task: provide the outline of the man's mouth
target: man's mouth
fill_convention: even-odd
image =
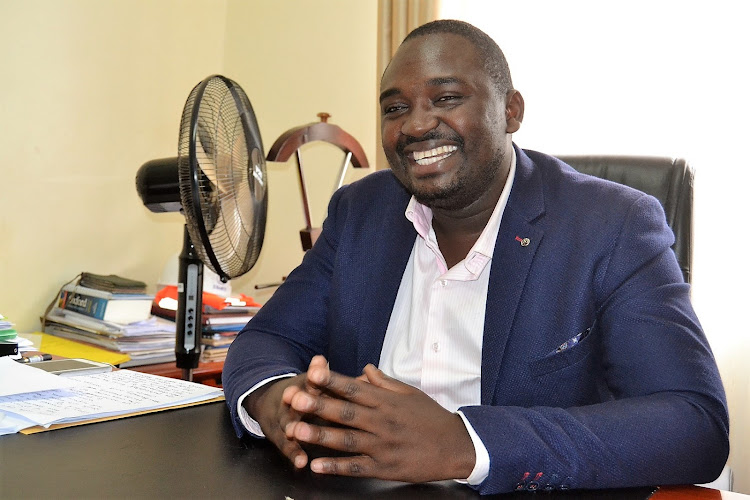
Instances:
[[[415,151],[413,154],[414,159],[418,165],[424,166],[432,164],[446,158],[458,149],[459,147],[451,145],[452,146],[442,146],[425,151]]]

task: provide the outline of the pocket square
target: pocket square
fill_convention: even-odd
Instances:
[[[569,339],[556,348],[554,352],[559,353],[571,348],[576,345],[584,339],[590,332],[592,328],[587,328],[587,329],[579,333],[570,339]]]

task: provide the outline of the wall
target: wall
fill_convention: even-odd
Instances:
[[[746,25],[748,9],[741,3],[724,0],[710,2],[652,1],[638,0],[620,4],[588,0],[520,2],[443,0],[442,18],[464,18],[489,32],[504,50],[513,73],[514,85],[525,97],[526,111],[522,128],[513,138],[521,147],[562,154],[625,154],[678,156],[687,158],[696,169],[694,222],[693,302],[716,356],[727,392],[731,423],[731,453],[729,462],[735,473],[735,490],[750,494],[750,370],[746,367],[750,346],[749,326],[745,314],[750,298],[747,288],[750,272],[745,263],[744,227],[750,215],[747,203],[747,187],[750,180],[750,162],[742,150],[750,133],[747,118],[750,114],[750,74],[746,61],[750,38]]]
[[[61,285],[83,271],[118,274],[154,283],[168,254],[180,243],[182,230],[180,214],[156,215],[146,211],[136,193],[134,179],[139,165],[153,158],[176,155],[177,135],[182,106],[192,86],[206,75],[222,69],[226,2],[213,0],[163,0],[156,2],[145,0],[28,0],[2,0],[0,23],[0,68],[0,100],[2,168],[2,192],[0,196],[1,274],[0,311],[15,321],[20,332],[39,328],[38,318]]]
[[[15,321],[19,332],[39,329],[39,318],[61,285],[83,271],[117,274],[146,281],[153,290],[167,261],[181,249],[184,219],[179,213],[153,214],[143,206],[133,184],[138,167],[148,160],[176,155],[178,127],[183,105],[192,87],[207,76],[219,72],[236,80],[247,92],[258,116],[266,150],[284,130],[317,120],[317,111],[331,112],[332,120],[360,140],[369,158],[374,156],[374,125],[376,3],[336,1],[113,0],[0,0],[0,98],[2,178],[0,213],[0,312]],[[270,203],[267,237],[259,262],[250,274],[233,283],[234,290],[256,296],[252,284],[280,280],[303,257],[298,232],[304,225],[294,163],[269,165]],[[335,148],[313,144],[304,151],[305,166],[310,170],[314,225],[320,225],[343,154]],[[330,180],[317,173],[330,170]],[[354,171],[346,182],[361,174]]]
[[[314,2],[266,0],[228,0],[225,72],[240,83],[252,101],[267,152],[279,136],[291,128],[318,121],[317,112],[331,113],[329,122],[339,126],[359,141],[373,165],[369,170],[349,168],[345,183],[374,170],[375,146],[375,117],[372,112],[376,97],[375,55],[376,49],[377,1],[318,0]],[[232,281],[233,289],[240,288],[264,302],[274,289],[255,291],[251,285],[277,282],[297,265],[303,256],[299,232],[305,225],[302,202],[298,186],[296,160],[285,163],[268,162],[269,190],[269,216],[264,248],[257,264],[247,275]],[[333,145],[317,142],[302,147],[301,153],[310,202],[313,227],[319,227],[326,216],[326,208],[344,157],[344,153]]]

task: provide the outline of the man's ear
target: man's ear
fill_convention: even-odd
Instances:
[[[524,111],[524,101],[522,95],[516,90],[510,90],[506,96],[506,120],[507,124],[506,131],[508,133],[513,133],[519,130],[523,119]]]

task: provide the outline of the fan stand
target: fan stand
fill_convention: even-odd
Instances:
[[[198,367],[200,355],[200,334],[202,326],[202,299],[203,277],[203,264],[198,256],[188,232],[187,225],[184,225],[183,249],[179,256],[178,283],[178,305],[176,317],[176,366],[182,369],[183,380],[193,381],[193,369]]]
[[[179,258],[175,348],[176,366],[182,369],[184,378],[192,381],[194,369],[198,367],[201,351],[203,287],[203,266],[208,265],[225,282],[246,272],[255,265],[263,243],[267,206],[266,170],[262,142],[254,112],[247,96],[237,83],[221,75],[212,75],[203,80],[191,90],[182,112],[177,158],[151,160],[140,167],[136,175],[136,188],[145,206],[153,212],[182,212],[185,217],[183,248]],[[250,231],[228,233],[223,206],[224,202],[233,207],[228,217]],[[232,178],[228,196],[221,196],[218,178]],[[252,206],[251,221],[245,221],[238,210]],[[211,240],[211,234],[221,226],[220,237],[216,242]],[[240,189],[245,202],[242,206],[235,204]],[[213,248],[215,244],[227,252],[217,255]],[[241,171],[235,182],[234,170]],[[201,160],[207,161],[204,169]]]

